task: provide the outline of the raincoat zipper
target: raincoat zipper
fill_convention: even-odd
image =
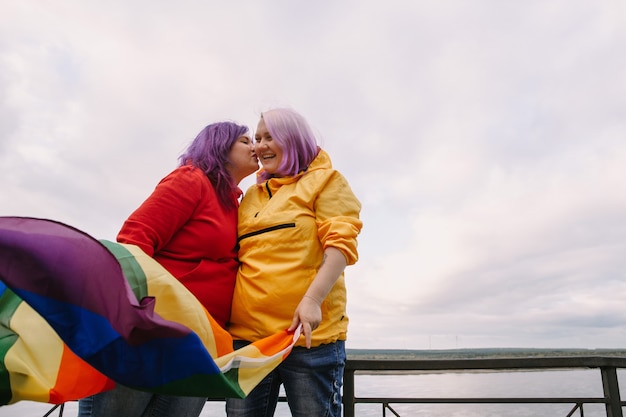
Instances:
[[[291,222],[293,223],[289,223],[281,224],[265,228],[252,232],[244,234],[239,237],[238,238],[237,242],[239,242],[244,239],[247,238],[265,233],[273,231],[282,229],[296,227],[295,222]]]

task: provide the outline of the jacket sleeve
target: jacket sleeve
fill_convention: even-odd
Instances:
[[[352,191],[346,179],[337,171],[332,170],[326,181],[322,183],[320,191],[315,201],[315,212],[318,231],[318,237],[322,243],[324,248],[333,247],[341,251],[346,259],[347,265],[352,265],[358,260],[357,237],[362,227],[362,222],[359,217],[361,204]]]
[[[200,199],[198,194],[202,191],[202,176],[194,175],[193,168],[186,166],[177,169],[166,177],[158,184],[153,192],[129,217],[124,223],[117,237],[118,242],[137,245],[146,253],[151,256],[160,251],[171,239],[175,234],[192,216]]]

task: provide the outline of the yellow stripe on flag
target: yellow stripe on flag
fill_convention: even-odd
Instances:
[[[10,376],[10,381],[13,395],[10,404],[24,399],[45,402],[49,402],[49,391],[55,384],[64,348],[64,344],[46,321],[26,303],[22,302],[15,311],[11,319],[11,328],[19,337],[16,342],[6,354],[4,362]]]
[[[203,306],[189,291],[182,283],[175,279],[156,261],[136,246],[123,244],[126,249],[134,256],[147,278],[148,294],[156,299],[155,312],[165,319],[182,324],[189,328],[199,336],[210,355],[215,358],[223,354],[225,349],[229,352],[232,351],[232,340],[229,334],[216,323]],[[228,346],[218,346],[219,342]]]

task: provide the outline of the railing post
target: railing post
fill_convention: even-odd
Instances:
[[[601,367],[602,380],[605,399],[607,400],[606,407],[606,413],[607,417],[623,417],[617,374],[615,367]]]
[[[355,371],[352,369],[344,369],[344,378],[343,393],[342,397],[343,399],[344,417],[355,417],[355,379],[354,375]]]

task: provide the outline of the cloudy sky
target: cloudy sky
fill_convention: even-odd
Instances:
[[[0,214],[49,218],[73,225],[97,238],[113,240],[124,219],[148,196],[158,181],[175,167],[178,155],[206,124],[227,118],[255,127],[260,110],[287,105],[303,113],[320,134],[320,140],[363,203],[359,263],[348,268],[350,329],[348,348],[621,347],[626,346],[626,5],[621,0],[513,0],[379,1],[360,0],[301,2],[288,1],[116,0],[106,2],[77,0],[0,0]]]

